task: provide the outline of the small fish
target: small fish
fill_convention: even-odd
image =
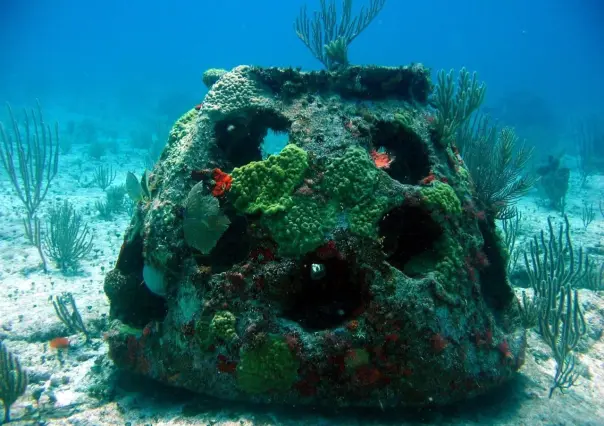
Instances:
[[[130,198],[136,203],[142,200],[143,196],[141,185],[139,181],[136,176],[132,172],[128,172],[126,180],[126,190]]]
[[[69,348],[70,344],[69,338],[65,337],[58,337],[51,340],[50,339],[49,346],[53,349],[58,349],[56,350]]]

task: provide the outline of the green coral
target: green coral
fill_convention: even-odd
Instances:
[[[404,270],[405,274],[412,276],[425,275],[434,272],[437,279],[441,284],[441,287],[450,292],[454,292],[457,289],[450,287],[459,282],[460,274],[466,274],[465,255],[465,250],[457,240],[446,233],[436,241],[432,249],[410,259],[405,265]]]
[[[336,209],[333,204],[318,203],[315,199],[303,196],[294,196],[292,199],[293,205],[287,212],[271,218],[267,225],[279,247],[280,254],[287,255],[298,255],[306,253],[315,249],[321,245],[325,239],[325,234],[335,225]]]
[[[459,271],[464,269],[464,249],[457,240],[446,233],[442,238],[436,241],[434,249],[439,255],[439,259],[434,268],[437,273],[443,278],[441,278],[444,283],[458,282]]]
[[[236,322],[236,318],[234,314],[228,311],[218,311],[214,316],[210,324],[210,330],[212,335],[216,337],[225,341],[230,341],[237,337],[236,328],[235,330]]]
[[[327,196],[328,202],[322,197],[292,194],[295,188],[301,184],[308,167],[307,152],[296,146],[292,144],[286,146],[280,154],[272,156],[263,161],[254,162],[234,170],[231,192],[235,207],[244,212],[250,214],[261,212],[265,215],[263,219],[279,247],[279,252],[284,255],[299,255],[312,251],[324,243],[326,236],[335,225],[340,210],[348,220],[351,231],[358,235],[371,238],[377,238],[376,224],[394,200],[383,195],[375,196],[381,173],[365,150],[359,147],[348,148],[343,155],[332,160],[327,167],[319,188],[312,188]]]
[[[134,335],[140,335],[143,331],[143,329],[136,328],[124,323],[120,323],[118,327],[118,330],[119,334]]]
[[[465,182],[470,182],[471,178],[470,174],[468,170],[465,166],[466,165],[460,165],[458,169],[458,173],[461,179]]]
[[[405,128],[412,128],[414,121],[414,115],[412,110],[408,109],[403,109],[393,115],[396,123]]]
[[[253,162],[241,167],[235,168],[232,173],[233,182],[230,192],[236,197],[234,203],[235,207],[249,214],[260,212],[269,215],[288,210],[292,205],[291,194],[296,186],[300,184],[308,167],[308,157],[306,151],[290,143],[279,154],[270,156],[267,160]]]
[[[324,190],[338,200],[344,209],[347,209],[348,219],[351,231],[358,235],[371,238],[377,238],[376,224],[390,205],[388,198],[384,196],[376,196],[375,192],[378,187],[380,172],[365,150],[359,147],[352,147],[347,149],[343,156],[333,160],[326,170],[323,184]]]
[[[189,125],[196,119],[198,112],[193,108],[181,116],[176,122],[173,126],[170,132],[169,137],[169,142],[170,142],[182,139],[188,132]]]
[[[256,347],[250,348],[242,348],[240,352],[240,361],[237,367],[237,381],[239,388],[245,392],[252,394],[257,394],[271,391],[276,392],[282,392],[290,389],[296,380],[299,363],[290,350],[283,337],[275,335],[269,335],[265,341]]]
[[[324,183],[326,191],[331,192],[344,203],[350,205],[354,205],[363,200],[373,192],[376,186],[378,177],[378,170],[373,162],[365,150],[359,147],[351,147],[346,150],[343,156],[335,159],[328,165],[324,178]]]
[[[207,350],[214,342],[214,336],[212,332],[211,326],[212,320],[207,316],[203,316],[195,322],[195,337],[198,343],[203,350]]]
[[[421,188],[421,193],[424,201],[429,208],[434,209],[440,209],[446,213],[456,215],[461,213],[461,204],[459,199],[450,185],[439,181],[434,181],[431,185]]]
[[[349,212],[349,222],[351,231],[361,236],[372,238],[377,238],[377,223],[382,216],[389,205],[388,198],[381,196],[367,202],[359,204],[351,208]]]

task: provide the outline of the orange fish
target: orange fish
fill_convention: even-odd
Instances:
[[[53,339],[49,341],[49,346],[54,349],[65,349],[69,347],[70,346],[70,342],[68,338],[66,337],[58,337]]]

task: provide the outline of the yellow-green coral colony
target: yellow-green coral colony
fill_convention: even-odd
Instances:
[[[178,140],[184,137],[188,133],[188,128],[196,118],[197,112],[195,108],[193,108],[181,116],[176,122],[172,128],[169,135],[169,140],[174,141]]]
[[[336,207],[334,203],[327,203],[301,196],[292,196],[292,207],[286,212],[266,220],[267,225],[278,245],[280,254],[302,255],[315,249],[323,243],[326,235],[335,224]]]
[[[376,186],[379,171],[365,150],[359,147],[351,147],[345,151],[344,155],[333,160],[329,165],[325,173],[324,183],[323,187],[325,191],[334,195],[346,205],[352,206],[363,200],[372,193]]]
[[[448,214],[457,215],[461,213],[461,203],[452,187],[446,183],[435,180],[429,185],[421,188],[421,193],[426,205],[433,209],[439,209]]]
[[[264,342],[253,348],[243,348],[240,354],[241,360],[237,367],[237,383],[240,389],[247,393],[256,394],[270,392],[283,392],[289,390],[297,379],[299,363],[289,348],[283,337],[276,335],[269,335]]]
[[[231,191],[235,199],[234,203],[237,208],[247,213],[252,214],[260,212],[266,215],[270,215],[286,211],[292,204],[291,195],[295,187],[301,183],[308,166],[308,159],[305,151],[293,144],[289,144],[279,154],[271,156],[263,161],[259,161],[234,169],[232,173],[233,181]]]
[[[228,342],[237,337],[236,328],[236,319],[235,315],[228,311],[220,311],[215,314],[210,324],[210,329],[213,336]]]
[[[285,147],[281,153],[271,156],[267,160],[254,162],[233,170],[233,179],[232,194],[235,198],[234,205],[246,213],[252,214],[260,212],[267,216],[265,221],[282,254],[298,255],[310,252],[325,242],[327,234],[332,231],[337,221],[337,217],[342,211],[348,218],[347,222],[351,232],[361,236],[376,238],[376,223],[389,205],[387,198],[383,196],[375,197],[373,193],[378,182],[379,171],[365,150],[359,147],[350,147],[342,157],[333,158],[327,167],[323,181],[317,189],[325,198],[303,195],[295,195],[294,191],[302,182],[309,165],[307,153],[296,145],[290,144]]]

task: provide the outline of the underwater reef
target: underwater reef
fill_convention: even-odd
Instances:
[[[512,379],[524,360],[526,338],[518,302],[506,277],[507,255],[492,218],[477,206],[467,170],[452,141],[444,141],[428,99],[433,90],[428,68],[416,64],[402,67],[348,67],[338,71],[303,72],[293,69],[240,66],[219,76],[201,104],[184,114],[175,124],[159,162],[138,181],[134,176],[126,185],[137,204],[115,268],[107,274],[104,287],[111,304],[112,329],[106,334],[112,360],[120,367],[174,386],[227,399],[270,403],[381,407],[443,405],[480,395]],[[263,159],[261,145],[268,131],[288,134],[288,143],[282,151]]]

